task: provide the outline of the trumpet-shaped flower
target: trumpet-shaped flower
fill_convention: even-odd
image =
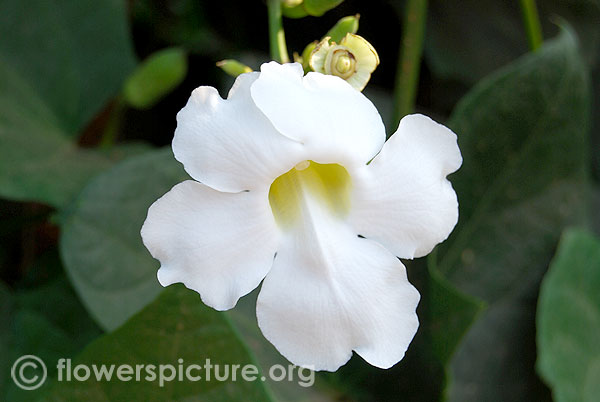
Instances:
[[[141,232],[145,245],[162,264],[157,276],[162,286],[180,282],[199,293],[204,303],[218,310],[231,309],[243,295],[262,285],[257,303],[258,324],[266,338],[293,364],[334,371],[349,360],[353,350],[372,365],[386,369],[401,360],[418,327],[416,311],[420,293],[408,282],[406,269],[397,257],[410,259],[428,254],[436,244],[446,239],[458,220],[457,196],[446,176],[458,169],[462,161],[454,132],[422,115],[409,115],[402,120],[396,133],[385,143],[384,125],[374,105],[340,77],[311,72],[305,76],[299,63],[282,65],[272,62],[261,66],[261,73],[240,74],[225,101],[213,87],[198,87],[177,117],[178,124],[173,142],[173,153],[193,179],[177,185],[151,206]]]

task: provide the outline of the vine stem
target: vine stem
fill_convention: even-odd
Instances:
[[[530,47],[532,51],[535,51],[542,45],[543,39],[542,31],[539,17],[536,5],[535,0],[520,0],[522,15],[524,22]]]
[[[267,0],[268,13],[269,29],[270,51],[271,57],[272,59],[281,63],[287,63],[290,61],[287,49],[284,31],[282,21],[281,0]]]
[[[406,5],[402,39],[397,66],[394,91],[393,128],[395,129],[402,117],[414,111],[421,59],[426,21],[427,7],[427,0],[408,0]]]
[[[126,107],[125,101],[122,95],[119,95],[115,100],[112,108],[110,112],[110,116],[100,140],[99,146],[104,149],[109,149],[114,146],[117,140],[118,134]]]

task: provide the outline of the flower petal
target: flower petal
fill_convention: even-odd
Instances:
[[[357,60],[360,69],[368,72],[369,74],[373,72],[379,64],[380,61],[377,52],[371,44],[359,35],[348,33],[342,40],[340,44],[349,48]]]
[[[252,84],[251,93],[254,102],[282,134],[304,144],[312,160],[319,163],[337,163],[348,166],[366,163],[380,150],[385,140],[385,129],[380,116],[373,104],[363,95],[342,79],[338,77],[312,72],[303,77],[303,71],[301,65],[297,63],[281,65],[275,62],[262,64],[259,78]]]
[[[310,205],[304,226],[287,233],[278,252],[273,266],[263,283],[257,302],[258,324],[266,338],[292,363],[313,369],[334,371],[349,360],[353,349],[372,365],[386,369],[401,360],[418,327],[418,320],[415,312],[419,299],[419,293],[407,280],[405,268],[399,260],[377,243],[357,236],[345,222],[336,219],[324,209],[319,210]]]
[[[285,172],[301,160],[299,155],[303,150],[301,144],[294,142],[278,133],[268,120],[254,104],[250,96],[250,85],[258,78],[259,72],[239,75],[226,100],[222,99],[214,87],[200,87],[194,90],[187,104],[177,115],[177,126],[173,143],[173,149],[176,159],[183,163],[186,170],[193,178],[215,189],[222,191],[235,192],[268,186],[274,178]]]
[[[353,226],[361,235],[377,241],[401,258],[421,257],[429,253],[435,245],[446,239],[456,224],[458,217],[458,205],[456,195],[446,176],[459,168],[462,161],[455,134],[451,130],[423,115],[410,115],[403,118],[395,134],[387,141],[379,155],[369,165],[351,173],[354,185],[350,221]]]
[[[312,52],[309,59],[309,64],[312,69],[316,72],[325,73],[325,61],[329,52],[329,49],[332,47],[329,42],[330,37],[326,37],[317,44],[315,48]]]
[[[232,308],[240,297],[255,289],[271,267],[279,238],[279,232],[275,225],[266,194],[258,192],[222,193],[202,184],[189,180],[177,185],[151,206],[141,232],[144,243],[153,256],[161,262],[158,278],[163,287],[180,281],[199,293],[204,303],[218,310],[226,310]]]

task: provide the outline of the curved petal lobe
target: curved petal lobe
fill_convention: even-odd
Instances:
[[[268,187],[274,178],[285,172],[301,160],[302,146],[277,132],[270,122],[254,104],[250,96],[250,85],[258,78],[258,72],[239,75],[226,100],[222,99],[214,87],[200,87],[194,90],[187,104],[177,115],[177,126],[172,146],[176,159],[182,163],[191,177],[219,191],[235,192]]]
[[[401,360],[418,327],[418,320],[415,312],[420,293],[408,282],[405,269],[400,261],[377,243],[357,237],[345,223],[310,205],[310,213],[305,218],[303,226],[286,233],[271,270],[264,281],[257,302],[257,315],[259,326],[267,339],[292,363],[318,370],[334,371],[349,360],[353,349],[372,365],[386,369]]]
[[[303,71],[301,65],[297,63],[281,65],[275,62],[262,64],[260,76],[251,86],[251,96],[257,106],[283,135],[301,142],[306,146],[310,159],[319,163],[338,163],[345,166],[365,164],[380,150],[385,140],[385,129],[378,111],[367,98],[342,79],[338,77],[312,72],[303,77]]]
[[[232,308],[241,296],[245,295],[257,287],[271,267],[279,238],[279,233],[274,223],[266,193],[243,192],[235,194],[219,192],[199,183],[189,180],[177,185],[151,206],[141,232],[144,243],[154,257],[162,263],[157,277],[163,286],[180,282],[199,293],[204,303],[218,310],[226,310]]]
[[[387,141],[379,155],[368,166],[358,169],[352,173],[354,185],[350,221],[354,228],[363,236],[375,240],[401,258],[411,258],[425,256],[439,243],[446,239],[458,221],[458,206],[456,194],[446,176],[459,168],[462,161],[455,134],[449,129],[422,115],[410,115],[403,118],[396,133]]]

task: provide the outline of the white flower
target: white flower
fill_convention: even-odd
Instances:
[[[204,303],[218,310],[232,309],[238,300],[263,282],[257,305],[258,324],[266,338],[293,364],[334,371],[349,360],[353,350],[374,366],[388,368],[401,360],[417,329],[416,308],[420,295],[408,281],[406,271],[399,258],[423,257],[448,236],[458,220],[457,198],[446,176],[458,169],[462,162],[454,132],[422,115],[409,115],[402,120],[396,133],[385,143],[384,125],[376,109],[367,98],[339,77],[314,73],[304,76],[300,63],[280,65],[273,62],[261,66],[261,73],[240,74],[225,101],[213,87],[198,87],[180,113],[173,143],[174,154],[193,179],[177,185],[151,206],[141,232],[145,245],[162,264],[157,276],[163,287],[180,281],[199,293]]]

